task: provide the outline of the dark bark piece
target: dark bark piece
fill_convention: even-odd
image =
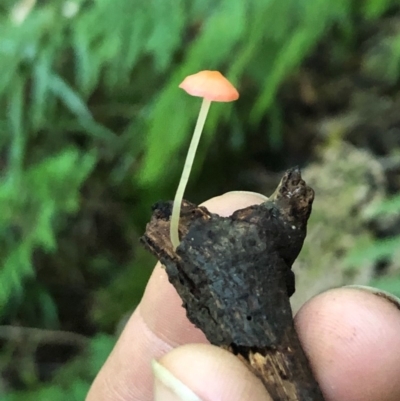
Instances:
[[[152,218],[141,241],[165,266],[168,276],[183,301],[189,320],[202,330],[211,343],[222,347],[237,355],[263,382],[273,400],[298,400],[317,401],[323,398],[295,332],[289,300],[289,296],[294,292],[294,277],[291,267],[301,249],[306,233],[306,227],[315,193],[302,179],[298,168],[286,172],[274,194],[264,203],[239,210],[229,217],[221,217],[186,201],[183,201],[179,228],[181,243],[174,252],[169,236],[169,223],[172,207],[172,202],[155,204]]]

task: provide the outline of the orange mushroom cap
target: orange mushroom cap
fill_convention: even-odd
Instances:
[[[218,71],[204,70],[192,75],[187,76],[179,86],[189,94],[193,96],[201,97],[211,101],[224,102],[228,102],[236,100],[239,98],[239,94],[235,87]]]

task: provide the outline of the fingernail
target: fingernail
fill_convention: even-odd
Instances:
[[[356,289],[365,291],[371,293],[388,301],[398,308],[400,311],[400,299],[395,296],[392,294],[383,290],[372,287],[359,285],[347,285],[349,286],[345,286],[345,288]]]
[[[230,191],[225,194],[246,194],[254,196],[259,198],[264,201],[268,200],[268,197],[265,196],[259,193],[250,191]]]
[[[171,372],[162,365],[156,361],[152,359],[152,368],[154,376],[154,401],[201,401],[199,397],[189,388],[175,377]]]

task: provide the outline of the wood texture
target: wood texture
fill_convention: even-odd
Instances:
[[[153,215],[141,240],[147,249],[157,256],[166,269],[169,279],[182,299],[189,320],[202,330],[210,342],[226,349],[238,356],[262,381],[274,401],[321,401],[323,397],[295,332],[289,300],[294,291],[294,276],[290,268],[301,249],[306,233],[306,227],[315,193],[302,179],[299,169],[293,169],[286,172],[274,194],[264,203],[239,210],[229,217],[222,217],[209,212],[206,208],[183,201],[179,228],[181,243],[175,252],[169,238],[169,225],[172,203],[158,203],[153,208]]]

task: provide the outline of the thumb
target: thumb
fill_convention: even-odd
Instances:
[[[189,344],[174,349],[159,360],[152,363],[154,378],[154,401],[210,401],[214,400],[229,401],[256,400],[261,401],[271,401],[260,380],[253,375],[243,363],[230,353],[215,346],[204,344]]]

